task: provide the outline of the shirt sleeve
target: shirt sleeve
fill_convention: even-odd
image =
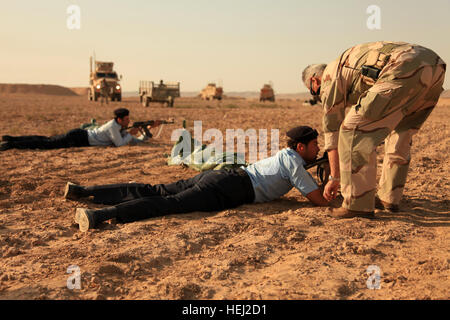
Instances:
[[[284,156],[282,159],[282,163],[280,167],[281,173],[283,177],[288,179],[293,186],[298,190],[305,196],[311,192],[319,188],[316,182],[309,172],[306,171],[301,161],[298,159],[288,156]]]
[[[341,79],[337,75],[337,69],[339,64],[339,60],[335,60],[327,66],[323,73],[321,87],[321,99],[324,110],[324,114],[322,123],[324,132],[325,145],[324,149],[326,151],[337,148],[338,144],[338,139],[340,126],[345,116],[345,95]]]
[[[113,126],[109,129],[108,134],[113,144],[117,147],[119,147],[128,144],[132,139],[132,135],[128,133],[127,133],[122,137],[120,130],[116,127]]]

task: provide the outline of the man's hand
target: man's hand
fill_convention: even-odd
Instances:
[[[136,135],[139,131],[139,128],[136,128],[134,127],[129,129],[129,133],[132,135]]]
[[[337,181],[333,180],[334,181],[328,181],[325,187],[323,195],[326,200],[329,201],[330,201],[336,198],[338,189],[339,189],[340,183],[341,182]]]

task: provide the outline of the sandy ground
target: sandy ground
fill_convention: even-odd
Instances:
[[[98,229],[82,234],[73,221],[76,207],[99,207],[90,203],[63,200],[63,190],[67,181],[88,185],[135,181],[154,184],[171,182],[198,174],[195,170],[166,166],[166,158],[172,146],[170,139],[172,130],[179,127],[183,119],[203,120],[203,130],[216,127],[224,132],[228,128],[280,129],[280,133],[293,126],[304,124],[320,128],[321,110],[317,107],[302,106],[300,101],[280,101],[269,103],[232,99],[210,103],[191,98],[176,99],[174,109],[156,105],[144,109],[135,98],[125,98],[122,102],[105,105],[87,101],[86,97],[63,97],[39,95],[1,94],[0,101],[2,115],[0,134],[22,135],[33,134],[49,135],[65,132],[95,117],[100,124],[110,119],[114,109],[120,106],[128,107],[134,120],[175,118],[176,124],[165,126],[159,138],[144,146],[109,147],[103,148],[93,147],[44,151],[32,150],[10,150],[0,153],[0,299],[448,299],[450,285],[449,228],[450,224],[448,163],[450,99],[443,99],[414,140],[410,173],[400,213],[377,211],[375,220],[355,219],[341,221],[329,217],[327,209],[314,207],[295,189],[280,199],[266,204],[254,204],[220,212],[174,215],[127,224],[105,223]],[[371,290],[366,286],[369,275],[365,272],[370,265],[378,266],[380,273],[380,288]],[[81,289],[67,289],[69,266],[78,266],[81,276]],[[286,140],[280,135],[281,145]]]

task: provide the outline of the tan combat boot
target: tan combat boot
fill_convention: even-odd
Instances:
[[[377,197],[375,197],[375,208],[382,210],[386,210],[390,212],[398,212],[399,210],[399,205],[395,204],[388,203],[384,201],[383,201]]]

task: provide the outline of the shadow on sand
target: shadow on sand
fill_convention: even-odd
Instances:
[[[400,205],[400,211],[393,213],[386,211],[381,211],[376,214],[377,218],[385,220],[394,220],[411,223],[418,226],[427,227],[450,227],[450,200],[445,199],[443,200],[435,200],[423,199],[415,197],[405,197],[405,198]]]

